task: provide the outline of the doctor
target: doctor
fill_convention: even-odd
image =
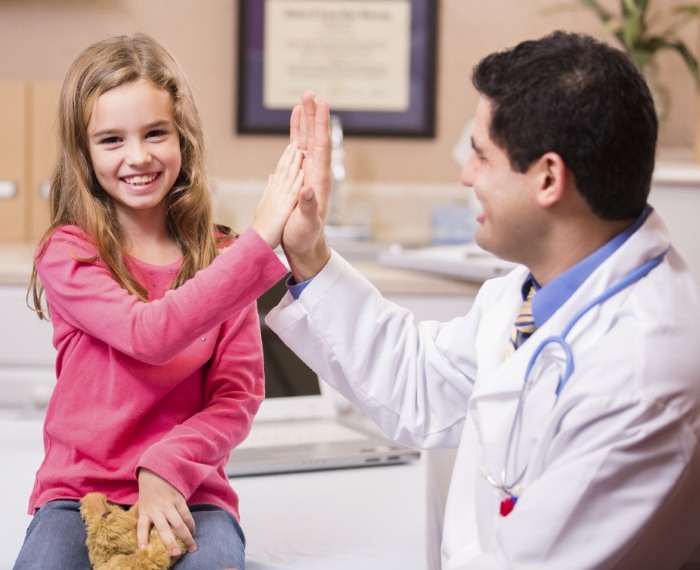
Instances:
[[[475,241],[485,249],[521,265],[508,275],[484,283],[469,314],[446,323],[414,321],[409,311],[391,303],[326,244],[322,227],[330,184],[327,107],[307,95],[292,117],[292,135],[309,151],[308,184],[284,231],[283,245],[293,272],[290,292],[266,320],[273,330],[325,380],[364,410],[395,440],[425,449],[458,448],[447,504],[442,543],[442,569],[583,569],[678,570],[700,542],[700,301],[697,287],[658,214],[647,204],[657,139],[657,121],[649,89],[627,55],[590,37],[556,33],[487,57],[474,68],[473,83],[480,94],[472,137],[473,154],[462,173],[463,184],[473,187],[483,208]],[[512,326],[531,287],[535,332],[520,333],[511,346]]]

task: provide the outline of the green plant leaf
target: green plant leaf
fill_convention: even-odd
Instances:
[[[679,41],[676,41],[669,43],[668,47],[674,50],[681,55],[695,82],[696,89],[700,88],[700,73],[698,67],[698,63],[697,59],[683,42]]]
[[[598,1],[594,0],[580,0],[581,4],[593,10],[601,21],[605,23],[614,17],[613,13],[608,10],[601,5]]]
[[[675,35],[678,30],[700,15],[700,7],[697,3],[677,5],[664,12],[650,13],[651,0],[619,0],[620,14],[616,14],[602,5],[598,0],[578,0],[579,4],[593,11],[601,22],[603,35],[614,36],[631,55],[639,69],[643,71],[659,50],[672,50],[680,55],[693,78],[696,88],[700,89],[700,75],[698,69],[698,61],[686,44]],[[660,26],[665,25],[662,31],[658,31]]]

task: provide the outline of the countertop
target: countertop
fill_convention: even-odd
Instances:
[[[363,259],[352,262],[355,267],[385,295],[406,296],[474,296],[479,287],[479,283],[435,275],[427,273],[382,266],[367,259]],[[0,242],[0,285],[13,285],[24,286],[28,284],[32,268],[32,257],[35,247],[34,243],[24,242]]]
[[[32,268],[32,258],[35,247],[34,243],[22,242],[0,242],[0,285],[19,285],[26,286],[30,279]]]

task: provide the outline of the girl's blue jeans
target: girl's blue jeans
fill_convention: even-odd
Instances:
[[[24,542],[14,566],[14,570],[91,570],[85,543],[87,535],[85,525],[80,515],[78,500],[57,500],[48,503],[37,511],[27,530]],[[196,552],[186,554],[174,565],[174,570],[221,570],[231,568],[245,570],[245,540],[243,532],[235,518],[221,508],[211,505],[194,505],[190,507],[196,526],[195,539],[198,548]]]

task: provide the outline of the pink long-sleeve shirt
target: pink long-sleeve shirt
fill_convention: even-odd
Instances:
[[[247,230],[207,268],[173,291],[169,288],[182,262],[157,267],[130,258],[128,262],[133,275],[148,289],[149,303],[142,302],[119,286],[103,263],[80,261],[97,254],[92,239],[74,225],[57,229],[35,263],[44,286],[54,330],[52,339],[57,351],[56,370],[57,382],[47,409],[44,427],[45,458],[39,469],[29,504],[29,513],[54,499],[79,499],[92,490],[103,492],[114,502],[131,505],[138,500],[137,470],[143,466],[163,478],[180,491],[189,504],[210,503],[224,508],[238,518],[238,499],[223,470],[230,452],[248,433],[265,391],[260,329],[255,300],[287,272],[272,249],[252,230]]]

